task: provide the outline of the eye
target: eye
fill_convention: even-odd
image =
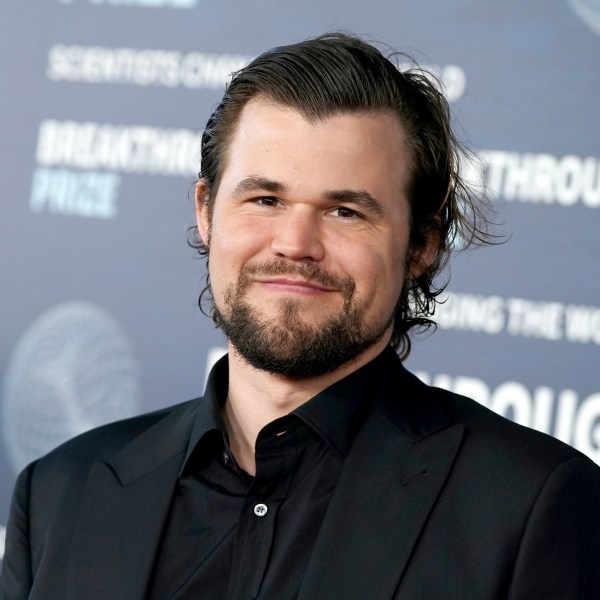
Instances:
[[[253,202],[259,206],[270,207],[275,207],[280,205],[280,201],[276,197],[259,197],[254,199]]]
[[[342,206],[336,208],[331,211],[331,214],[342,219],[351,220],[358,219],[362,218],[362,215],[356,211],[347,207]]]

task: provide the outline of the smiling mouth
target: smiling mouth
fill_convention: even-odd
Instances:
[[[310,294],[322,292],[333,292],[337,290],[324,286],[318,283],[306,280],[300,280],[281,277],[278,278],[256,279],[256,283],[263,285],[274,291],[282,291],[293,292],[303,294]]]

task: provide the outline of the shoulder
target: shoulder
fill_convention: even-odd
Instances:
[[[444,506],[455,519],[482,518],[488,523],[495,522],[507,527],[524,528],[527,516],[543,514],[555,505],[568,505],[572,515],[579,512],[597,525],[600,515],[600,467],[579,451],[551,436],[515,423],[495,413],[471,399],[445,390],[428,386],[405,370],[389,387],[385,407],[388,419],[394,419],[397,429],[408,431],[412,444],[418,444],[451,427],[462,429],[462,439],[456,453],[446,484]]]
[[[499,415],[473,400],[446,390],[428,386],[403,367],[398,377],[390,378],[385,411],[393,417],[401,428],[407,419],[416,423],[414,429],[418,431],[434,431],[448,426],[460,424],[465,429],[458,462],[466,465],[475,472],[494,471],[499,479],[526,481],[535,479],[539,483],[563,463],[581,462],[593,472],[600,474],[600,468],[587,457],[572,447],[549,435],[518,424]]]
[[[53,498],[59,498],[61,493],[80,487],[84,484],[92,464],[97,461],[108,461],[126,447],[145,436],[154,437],[154,445],[160,447],[162,439],[172,436],[174,431],[181,430],[182,444],[193,420],[194,411],[198,400],[192,400],[183,403],[98,427],[81,434],[64,443],[46,455],[29,465],[21,479],[27,481],[32,497],[44,499],[41,502],[48,502]]]
[[[495,506],[501,502],[505,511],[531,510],[535,507],[569,504],[571,510],[579,511],[597,524],[600,513],[597,508],[600,501],[600,466],[574,448],[547,434],[518,424],[495,413],[471,399],[436,388],[428,388],[432,397],[443,406],[452,422],[461,423],[464,427],[464,437],[453,475],[463,488],[473,487],[472,493],[480,502]]]
[[[491,456],[496,463],[506,463],[507,467],[517,467],[521,470],[552,467],[570,459],[581,458],[591,463],[590,459],[574,448],[547,434],[519,424],[501,416],[471,399],[448,391],[436,388],[429,388],[431,394],[442,406],[452,421],[462,423],[465,428],[465,447],[467,451],[471,450]]]
[[[165,420],[192,413],[197,399],[186,402],[97,427],[81,434],[62,444],[38,461],[43,464],[51,464],[56,462],[106,459],[139,436]]]

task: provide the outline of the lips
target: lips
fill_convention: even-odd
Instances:
[[[254,280],[258,283],[266,285],[272,288],[277,289],[301,292],[331,292],[335,290],[313,281],[305,280],[293,279],[285,277],[278,277],[274,278],[261,278]]]
[[[346,296],[351,296],[355,288],[353,280],[349,277],[337,277],[324,270],[320,265],[310,262],[299,262],[293,263],[281,257],[266,261],[247,263],[242,269],[237,287],[239,293],[243,293],[244,289],[249,285],[256,284],[263,286],[273,291],[296,293],[309,295],[327,292],[340,292]]]

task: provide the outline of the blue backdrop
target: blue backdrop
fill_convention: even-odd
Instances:
[[[597,369],[600,352],[600,280],[598,273],[600,186],[600,152],[597,128],[600,87],[600,0],[397,0],[305,2],[270,0],[211,2],[200,0],[3,0],[0,15],[2,190],[0,266],[0,559],[11,491],[19,468],[64,440],[94,425],[197,396],[202,392],[206,370],[225,342],[196,306],[204,266],[186,245],[186,229],[195,219],[190,194],[198,167],[199,135],[231,72],[265,49],[333,30],[349,30],[409,52],[439,76],[469,145],[481,153],[483,164],[470,170],[473,181],[486,186],[502,214],[509,243],[457,256],[452,265],[448,301],[439,313],[440,331],[417,342],[407,365],[429,382],[470,395],[500,413],[568,441],[600,463],[600,386]]]

